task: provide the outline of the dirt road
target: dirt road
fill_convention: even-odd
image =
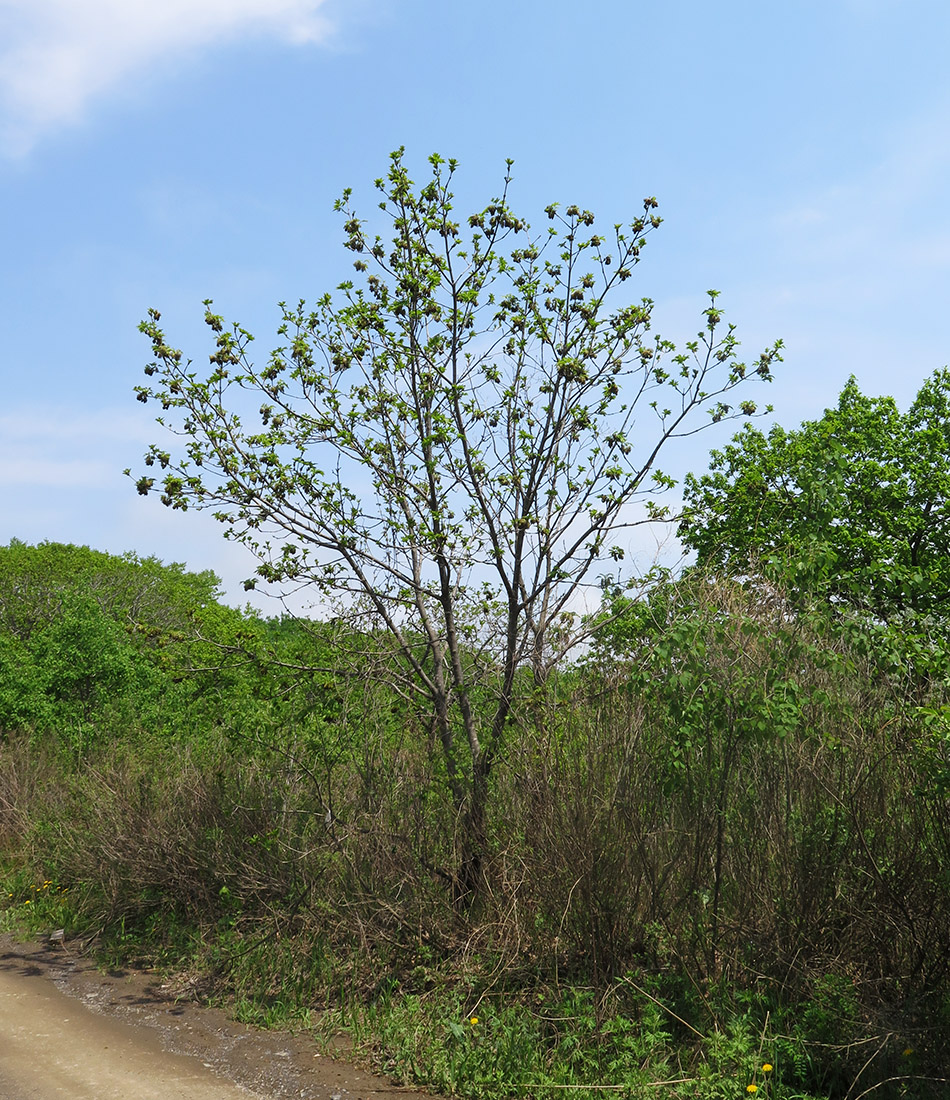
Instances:
[[[290,1100],[427,1100],[421,1093],[403,1089],[322,1055],[303,1036],[258,1031],[229,1021],[222,1013],[177,997],[154,976],[132,971],[113,971],[105,975],[58,948],[34,944],[16,944],[8,937],[0,937],[0,1099],[9,1100]]]

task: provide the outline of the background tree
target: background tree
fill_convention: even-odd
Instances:
[[[756,412],[748,399],[734,408],[723,399],[749,379],[769,380],[781,345],[767,349],[750,369],[736,359],[737,341],[711,294],[703,331],[682,352],[650,331],[652,301],[610,304],[639,261],[647,235],[661,223],[652,197],[632,224],[596,233],[593,214],[576,206],[548,206],[549,232],[538,235],[508,206],[507,189],[463,224],[454,216],[450,183],[457,165],[433,155],[431,178],[416,190],[398,151],[377,187],[392,239],[373,235],[352,209],[350,190],[337,203],[357,276],[309,308],[282,306],[281,345],[258,365],[247,356],[251,335],[206,308],[205,321],[216,337],[210,374],[203,376],[167,341],[154,309],[141,327],[152,343],[151,383],[136,390],[141,401],[156,400],[170,416],[158,418],[185,441],[176,452],[153,444],[144,461],[166,473],[138,478],[140,494],[157,489],[165,506],[208,508],[260,558],[259,579],[311,587],[338,616],[354,616],[367,649],[383,636],[394,657],[387,667],[393,684],[427,718],[441,755],[459,826],[460,849],[453,877],[457,901],[469,896],[478,884],[485,847],[488,783],[523,683],[537,689],[553,665],[582,640],[586,625],[571,617],[581,587],[596,582],[600,564],[623,560],[623,531],[660,513],[648,497],[673,483],[655,465],[666,441],[719,421]]]
[[[726,448],[713,452],[709,474],[685,479],[686,508],[679,533],[685,544],[697,552],[699,564],[738,574],[775,563],[787,582],[790,562],[801,590],[819,590],[832,600],[866,612],[882,622],[899,619],[920,623],[926,618],[945,620],[950,607],[950,371],[943,369],[926,380],[907,412],[902,414],[891,397],[865,397],[852,376],[842,392],[836,408],[790,432],[776,425],[767,435],[747,424]]]
[[[62,603],[65,592],[92,597],[104,612],[127,625],[146,624],[153,637],[180,633],[190,628],[196,614],[214,605],[220,595],[220,581],[210,570],[197,574],[187,572],[181,563],[163,564],[155,557],[142,558],[132,552],[118,557],[83,546],[46,542],[33,546],[13,538],[7,546],[0,546],[0,631],[7,631],[24,641],[62,617]]]
[[[90,742],[100,736],[110,741],[148,731],[169,738],[219,726],[226,710],[230,725],[239,725],[242,704],[258,727],[266,721],[258,694],[267,699],[267,709],[274,710],[285,694],[271,668],[266,691],[261,687],[261,664],[280,664],[285,646],[270,636],[273,627],[252,614],[219,603],[219,580],[211,573],[189,574],[182,565],[129,554],[118,556],[79,546],[47,542],[35,546],[15,540],[0,548],[0,734],[22,730]],[[307,638],[312,651],[318,647],[311,633]]]

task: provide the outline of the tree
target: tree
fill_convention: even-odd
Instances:
[[[79,729],[86,740],[97,732],[117,737],[147,728],[156,733],[214,726],[222,714],[220,695],[227,694],[229,714],[237,714],[239,700],[256,688],[258,660],[248,650],[271,652],[264,622],[218,603],[219,580],[211,573],[189,574],[180,563],[165,565],[154,558],[109,554],[86,547],[48,542],[33,546],[15,539],[0,548],[0,732],[27,729],[66,734]]]
[[[837,407],[789,432],[776,425],[766,435],[747,424],[722,451],[713,451],[709,474],[686,477],[686,503],[679,536],[698,554],[698,563],[736,575],[774,563],[787,577],[790,562],[803,590],[820,591],[832,602],[865,612],[879,621],[945,619],[950,609],[950,372],[944,368],[927,379],[906,413],[901,413],[892,397],[866,397],[852,377],[841,393]]]
[[[34,546],[13,538],[7,546],[0,546],[0,631],[7,631],[24,640],[61,616],[63,596],[68,593],[94,597],[103,611],[122,622],[146,625],[149,632],[176,632],[189,627],[195,613],[216,603],[221,581],[212,573],[189,574],[179,562],[165,565],[155,558],[141,558],[133,553],[117,556],[85,547],[46,541]]]
[[[537,236],[509,206],[507,189],[463,225],[454,214],[450,187],[457,163],[432,156],[430,180],[416,190],[399,151],[392,155],[387,177],[376,181],[392,240],[374,235],[353,210],[349,189],[337,203],[356,274],[310,308],[282,306],[281,345],[260,365],[249,358],[250,333],[204,308],[216,341],[207,378],[167,342],[156,310],[140,328],[152,341],[151,383],[136,390],[140,401],[157,401],[184,443],[175,453],[153,444],[144,461],[166,473],[137,479],[139,493],[158,491],[165,506],[207,508],[261,560],[255,580],[310,585],[339,616],[356,618],[365,646],[384,636],[393,653],[392,684],[427,716],[441,754],[459,828],[458,864],[452,875],[459,904],[477,889],[486,845],[486,804],[490,774],[502,755],[520,685],[542,686],[549,669],[582,640],[585,626],[571,616],[582,586],[595,583],[600,565],[623,560],[622,532],[636,524],[663,512],[648,497],[673,483],[655,465],[666,441],[710,423],[755,413],[751,400],[732,407],[723,398],[750,380],[769,380],[781,345],[767,349],[750,369],[736,359],[737,341],[711,294],[703,331],[680,354],[669,340],[650,336],[651,300],[609,306],[638,263],[648,235],[661,224],[652,197],[632,224],[596,233],[593,214],[577,206],[547,206],[548,232]]]

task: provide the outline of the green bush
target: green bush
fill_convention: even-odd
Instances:
[[[127,629],[119,606],[62,586],[54,618],[37,616],[29,632],[0,631],[0,701],[8,734],[0,749],[0,844],[9,870],[5,921],[96,937],[112,954],[179,963],[205,975],[208,990],[232,990],[246,1019],[344,1026],[393,1073],[466,1096],[602,1095],[604,1084],[630,1096],[736,1097],[754,1083],[762,1096],[842,1098],[873,1086],[878,1096],[942,1097],[950,1054],[950,811],[946,797],[946,693],[935,666],[918,676],[919,654],[903,660],[897,636],[839,617],[793,612],[774,583],[725,581],[696,573],[657,588],[646,602],[616,605],[586,662],[528,690],[508,737],[509,755],[491,784],[486,891],[464,914],[453,903],[451,876],[462,831],[428,742],[432,732],[408,700],[343,659],[360,645],[337,626],[262,619],[208,604],[190,626]],[[88,733],[80,747],[68,738],[77,721]]]

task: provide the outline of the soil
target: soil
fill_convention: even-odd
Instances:
[[[305,1034],[259,1030],[236,1023],[219,1010],[200,1005],[189,992],[151,972],[131,970],[99,971],[91,962],[71,953],[68,946],[54,943],[16,943],[10,936],[0,936],[0,1097],[9,1100],[265,1100],[433,1100],[421,1092],[402,1087],[322,1053]]]

